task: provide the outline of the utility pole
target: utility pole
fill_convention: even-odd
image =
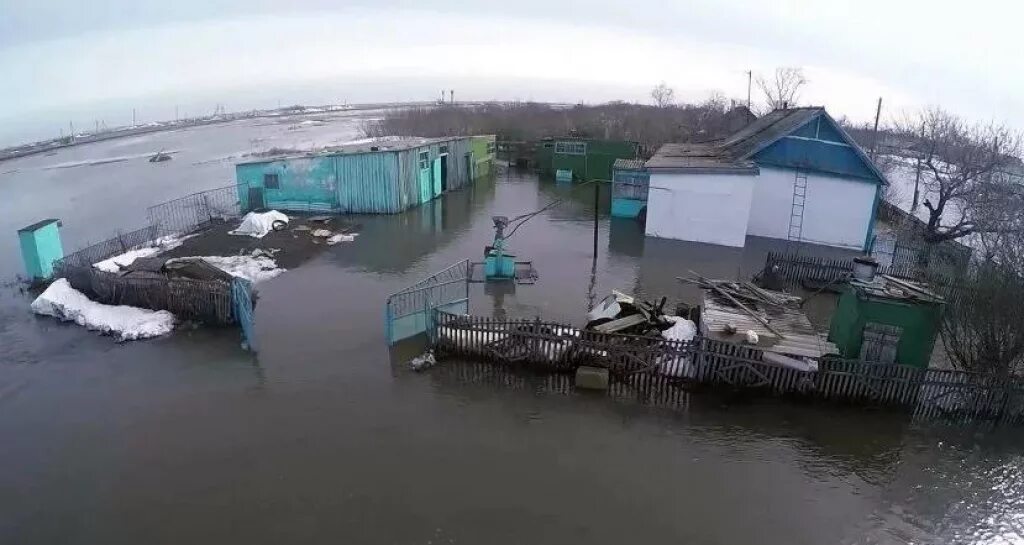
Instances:
[[[132,125],[133,127],[137,125],[136,118],[136,110],[134,107],[132,110]]]
[[[875,121],[874,122],[874,126],[872,144],[870,156],[873,161],[876,155],[878,135],[878,130],[882,105],[882,97],[879,97],[877,104]]]
[[[751,108],[751,100],[752,78],[752,70],[745,71],[748,76],[748,84],[747,103],[747,107],[749,111]]]
[[[449,91],[450,95],[450,103],[453,104],[454,104],[454,91],[453,89]]]
[[[178,105],[175,105],[175,121],[177,122],[179,119],[179,109]]]
[[[601,182],[595,180],[594,185],[595,189],[594,194],[594,212],[593,235],[593,259],[596,261],[598,254],[599,214],[600,192],[600,188]]]

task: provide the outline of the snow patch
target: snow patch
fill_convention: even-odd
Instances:
[[[242,221],[237,229],[229,232],[231,235],[239,235],[250,236],[256,238],[262,238],[273,229],[276,222],[282,222],[286,225],[289,221],[288,216],[276,210],[272,210],[264,213],[250,212],[243,217]]]
[[[275,260],[266,256],[241,255],[239,256],[202,256],[198,258],[234,276],[246,279],[254,283],[258,283],[278,276],[287,270],[278,267]]]
[[[152,241],[145,247],[134,249],[93,264],[94,267],[104,272],[117,273],[122,269],[130,265],[139,258],[151,257],[178,247],[186,240],[197,235],[190,235],[182,237],[171,235],[162,237]]]
[[[54,282],[32,302],[31,309],[37,314],[55,317],[61,320],[74,322],[88,329],[115,336],[120,341],[143,339],[167,334],[173,330],[175,321],[174,315],[167,311],[156,311],[134,307],[105,305],[92,301],[71,286],[66,279],[62,278]]]

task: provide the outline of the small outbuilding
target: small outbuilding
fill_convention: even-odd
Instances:
[[[618,159],[634,159],[638,157],[639,143],[630,141],[591,139],[566,137],[564,138],[545,138],[536,146],[536,163],[539,171],[548,176],[554,176],[557,171],[571,171],[573,180],[611,180],[613,163]]]
[[[636,218],[641,216],[645,211],[648,196],[649,174],[644,167],[644,159],[616,159],[613,165],[612,176],[612,189],[611,214],[615,217]]]
[[[236,181],[243,210],[267,208],[290,211],[310,211],[340,213],[397,213],[430,201],[447,191],[460,189],[490,172],[494,163],[495,136],[383,139],[378,141],[334,147],[307,154],[282,155],[236,164]]]
[[[870,247],[882,187],[887,183],[885,177],[853,139],[820,106],[777,110],[763,116],[726,139],[704,143],[666,144],[644,165],[651,178],[647,201],[646,234],[655,237],[743,247],[747,235],[863,250]]]
[[[920,284],[884,275],[875,277],[870,281],[852,279],[840,297],[837,309],[831,320],[829,340],[835,344],[843,357],[881,363],[895,363],[922,368],[928,368],[941,323],[944,299]]]

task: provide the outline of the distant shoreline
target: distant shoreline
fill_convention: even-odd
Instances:
[[[329,114],[352,111],[424,106],[432,106],[436,103],[416,102],[385,103],[345,105],[306,106],[298,105],[268,110],[258,110],[231,113],[214,116],[173,121],[157,122],[141,126],[119,127],[95,133],[89,133],[8,147],[0,150],[0,162],[58,150],[74,146],[183,128],[203,126],[249,119]]]

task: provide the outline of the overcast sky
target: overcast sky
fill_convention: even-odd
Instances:
[[[697,0],[692,2],[527,0],[505,3],[453,0],[323,2],[316,0],[162,0],[158,1],[0,0],[0,61],[5,83],[0,88],[0,143],[51,136],[70,121],[90,128],[98,119],[110,125],[129,123],[133,106],[142,122],[173,117],[176,105],[182,114],[210,114],[219,102],[231,110],[295,103],[434,99],[442,87],[456,89],[456,99],[523,99],[596,102],[618,99],[649,102],[648,90],[664,79],[683,100],[701,100],[714,91],[745,99],[747,70],[768,74],[777,66],[802,66],[809,80],[802,102],[825,105],[834,116],[846,115],[857,121],[871,119],[878,96],[884,97],[886,114],[934,103],[972,118],[1003,121],[1024,129],[1024,61],[1020,60],[1019,28],[1024,10],[1017,2],[864,0],[771,1]]]

